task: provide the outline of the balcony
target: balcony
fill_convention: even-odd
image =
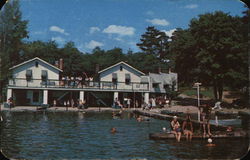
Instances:
[[[85,89],[92,90],[90,89],[97,90],[119,90],[132,92],[135,91],[149,91],[149,84],[147,83],[130,82],[130,83],[121,82],[117,82],[113,83],[114,82],[100,81],[89,81],[69,80],[59,80],[49,79],[45,80],[39,79],[32,79],[28,80],[25,78],[17,78],[13,79],[10,79],[8,84],[9,88],[55,88],[76,89]]]

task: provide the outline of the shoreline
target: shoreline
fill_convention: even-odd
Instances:
[[[121,109],[116,109],[109,107],[89,107],[86,109],[79,109],[76,107],[63,107],[65,106],[50,107],[46,109],[37,110],[38,107],[36,106],[16,106],[13,108],[4,108],[4,107],[1,103],[0,107],[0,111],[22,112],[26,111],[39,112],[43,111],[56,112],[93,112],[112,111],[118,111]],[[157,108],[149,110],[151,112],[160,113],[161,111],[166,110],[172,112],[183,112],[184,114],[188,112],[187,111],[191,114],[197,114],[198,110],[199,109],[195,106],[185,106],[175,105],[175,106],[159,108]],[[244,112],[250,114],[250,109],[246,108],[242,109],[230,109],[224,108],[220,110],[212,110],[211,114],[215,114],[215,112],[222,112],[226,114],[237,114],[240,112]],[[132,112],[135,110],[142,110],[142,108],[125,108],[122,110],[126,111],[130,111]]]

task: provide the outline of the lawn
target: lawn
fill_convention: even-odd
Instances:
[[[181,87],[183,88],[179,88],[180,93],[188,96],[197,96],[197,89],[195,88]],[[214,97],[213,92],[214,91],[210,88],[201,88],[200,91],[200,96],[202,99],[202,96],[209,97],[207,98],[212,98]]]

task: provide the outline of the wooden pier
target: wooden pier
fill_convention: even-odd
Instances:
[[[134,110],[133,113],[140,115],[151,117],[158,119],[172,121],[173,117],[172,115],[167,115],[163,114],[150,111],[142,110]],[[213,132],[213,130],[218,131],[225,131],[227,128],[227,126],[221,125],[211,124],[210,122],[210,127]],[[197,128],[201,128],[199,127],[203,124],[197,120],[191,120],[191,123],[192,121],[194,127]],[[178,121],[181,123],[186,119],[182,117],[178,117]]]
[[[241,130],[241,131],[228,132],[218,131],[213,133],[212,138],[213,139],[232,139],[247,138],[247,134],[246,132]],[[149,138],[155,140],[174,140],[176,139],[174,134],[170,133],[167,133],[164,132],[160,133],[151,133],[149,134]],[[193,139],[199,139],[197,140],[207,139],[207,137],[204,138],[201,134],[199,134],[195,133],[192,138]],[[185,139],[187,138],[183,135],[182,135],[181,139]]]

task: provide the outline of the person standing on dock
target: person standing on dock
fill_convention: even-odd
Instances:
[[[187,114],[186,119],[183,123],[182,125],[182,129],[185,136],[186,134],[186,140],[189,141],[187,140],[191,141],[192,140],[193,130],[193,126],[191,120],[190,114]]]
[[[175,135],[177,141],[180,142],[181,135],[181,131],[180,124],[177,120],[177,116],[174,116],[172,121],[171,122],[171,126],[173,130],[173,132]]]
[[[210,123],[209,123],[211,116],[211,107],[207,104],[205,104],[203,108],[203,110],[201,116],[203,131],[203,137],[207,136],[206,135],[206,129],[209,136],[210,136],[212,135],[210,129]]]

